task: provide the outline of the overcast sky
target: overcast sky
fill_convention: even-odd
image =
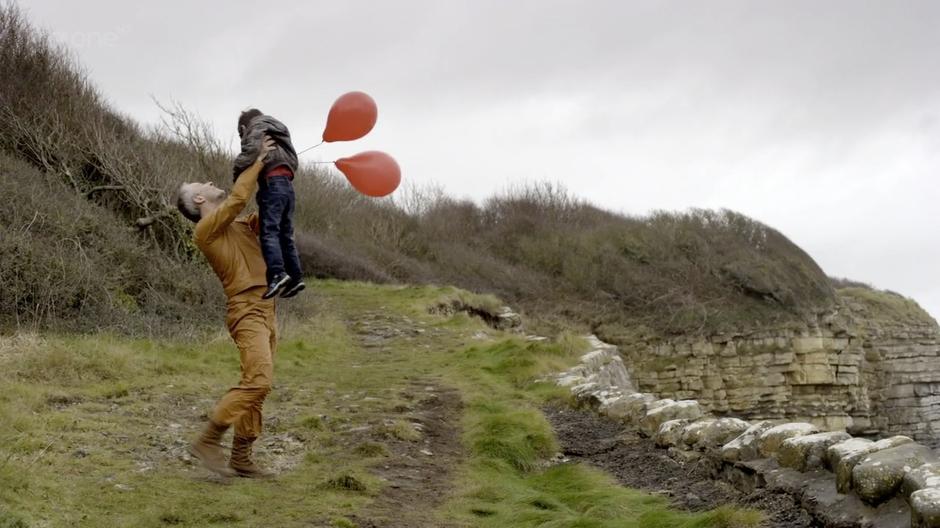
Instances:
[[[160,118],[151,98],[177,100],[212,123],[225,142],[232,141],[239,110],[254,105],[286,122],[299,149],[318,142],[331,101],[348,90],[370,92],[380,107],[376,130],[359,142],[328,144],[304,156],[311,160],[332,159],[367,149],[386,150],[398,159],[406,182],[439,182],[450,195],[480,200],[518,181],[560,181],[573,193],[603,207],[632,214],[697,207],[734,209],[775,227],[809,252],[830,275],[849,277],[911,296],[938,318],[940,306],[940,1],[879,1],[519,1],[263,2],[162,2],[21,0],[31,19],[73,50],[114,108],[148,124]]]

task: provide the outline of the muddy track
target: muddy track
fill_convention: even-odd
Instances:
[[[706,468],[691,464],[685,464],[670,457],[665,450],[656,448],[651,440],[642,437],[619,422],[597,415],[591,411],[555,405],[545,407],[543,411],[555,430],[564,455],[572,461],[588,463],[611,474],[624,486],[643,490],[669,498],[674,507],[692,511],[702,511],[730,504],[763,511],[768,519],[766,526],[777,528],[802,528],[818,526],[793,498],[788,495],[760,489],[748,494],[739,491],[726,482],[711,479]]]
[[[450,525],[442,523],[434,518],[434,510],[446,499],[452,476],[452,469],[458,465],[462,456],[459,434],[459,424],[461,412],[461,400],[458,391],[430,384],[425,380],[414,380],[406,395],[415,401],[414,410],[406,414],[407,420],[420,425],[422,439],[416,442],[384,439],[390,453],[385,461],[373,469],[373,473],[386,481],[386,485],[373,503],[363,512],[352,518],[359,528],[449,528]]]

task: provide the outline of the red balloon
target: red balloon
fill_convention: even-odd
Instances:
[[[398,163],[388,154],[378,151],[366,151],[347,158],[342,158],[335,161],[336,167],[345,174],[351,185],[360,192],[366,195],[376,197],[386,196],[392,192],[399,186],[401,179],[401,172]]]
[[[375,101],[367,94],[357,91],[353,91],[340,96],[334,103],[329,112],[326,126],[322,137],[324,142],[349,141],[361,138],[371,131],[377,120],[377,109]]]

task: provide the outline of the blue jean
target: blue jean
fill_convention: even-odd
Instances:
[[[278,275],[286,273],[293,279],[302,279],[302,272],[299,258],[293,238],[293,223],[292,219],[295,207],[295,195],[290,178],[286,176],[272,176],[260,182],[256,197],[259,208],[260,243],[262,254],[267,266],[266,278],[269,283]]]

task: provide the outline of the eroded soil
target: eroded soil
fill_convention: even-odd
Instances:
[[[402,409],[421,434],[421,441],[408,441],[385,437],[381,439],[389,452],[387,459],[372,471],[388,484],[366,511],[353,518],[359,528],[447,527],[432,516],[434,509],[446,498],[453,469],[459,462],[461,451],[459,432],[461,401],[458,391],[415,379],[405,397],[414,400],[413,410]],[[376,433],[372,431],[371,436],[376,439]]]
[[[591,464],[611,474],[625,486],[648,491],[669,498],[674,507],[694,511],[703,511],[730,504],[761,510],[766,514],[768,527],[781,528],[802,528],[818,526],[790,495],[771,492],[764,488],[745,494],[726,482],[713,480],[706,468],[678,461],[669,456],[666,450],[657,448],[650,439],[640,437],[635,431],[625,428],[623,423],[600,416],[589,410],[560,406],[547,406],[543,410],[555,430],[564,456],[572,461]]]

